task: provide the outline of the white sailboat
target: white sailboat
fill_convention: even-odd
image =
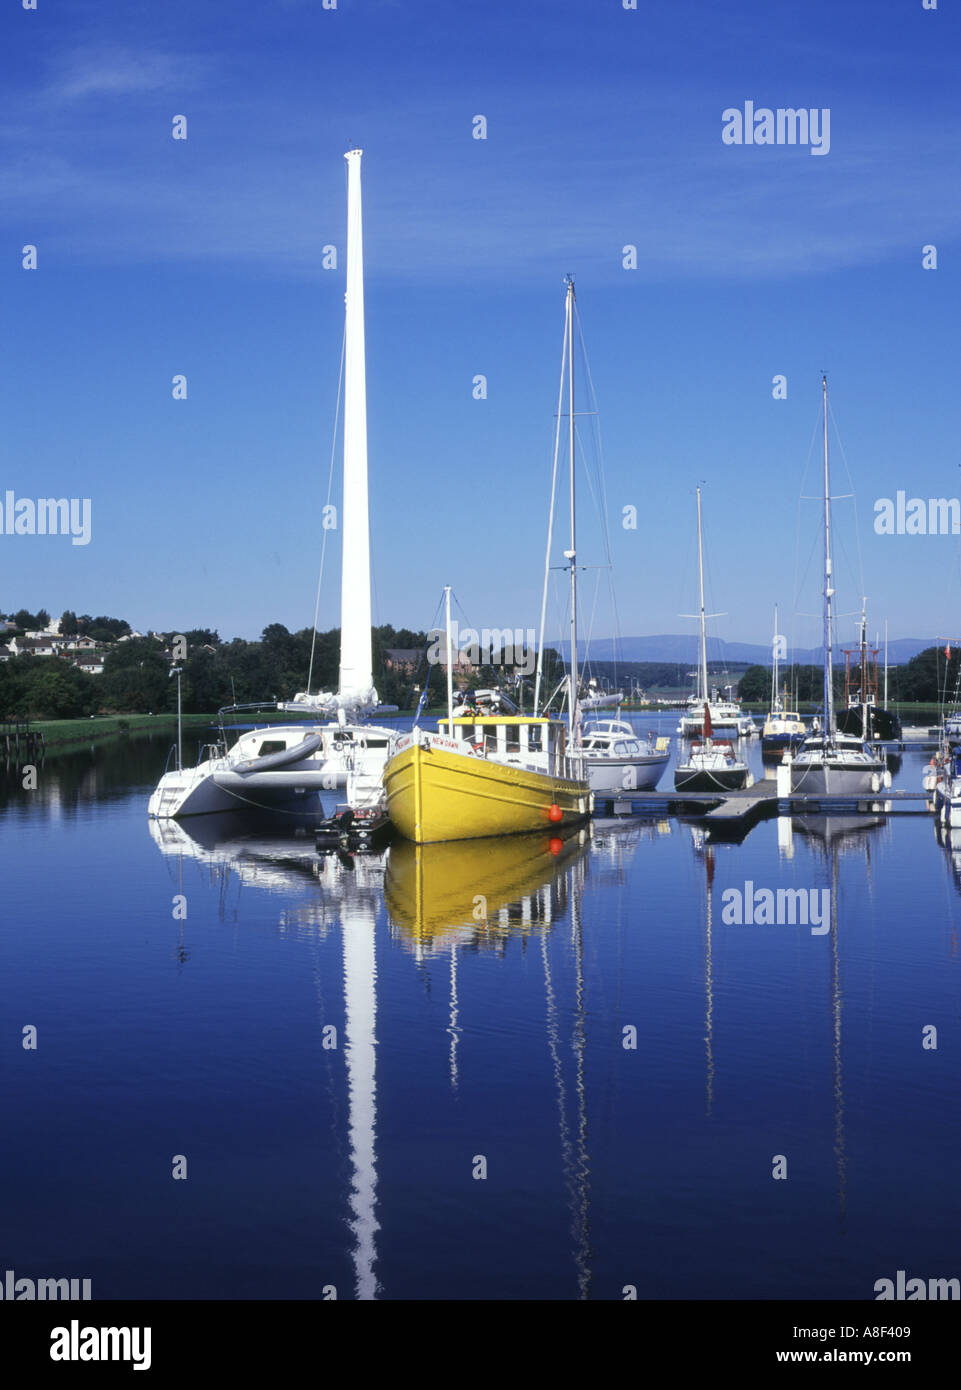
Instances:
[[[608,695],[596,693],[596,682],[590,681],[587,694],[580,694],[577,651],[577,605],[575,521],[575,422],[573,369],[575,298],[573,278],[568,276],[565,309],[565,345],[563,359],[567,366],[568,382],[568,457],[571,545],[564,555],[570,566],[571,596],[571,663],[567,683],[572,742],[583,760],[583,771],[592,792],[611,794],[655,788],[669,760],[669,748],[639,735],[628,721],[619,718],[604,721],[582,722],[583,712],[619,706],[624,696],[618,693]],[[557,430],[542,605],[539,650],[534,703],[535,715],[539,707],[547,597],[553,528],[553,501],[556,493],[561,417],[559,401]]]
[[[325,721],[259,727],[244,733],[229,750],[224,740],[202,750],[196,767],[182,767],[178,748],[177,767],[163,775],[148,804],[149,816],[164,819],[250,808],[301,809],[319,793],[347,784],[349,775],[378,778],[397,740],[397,730],[362,722],[379,707],[372,674],[366,396],[360,148],[347,151],[348,192],[344,404],[344,459],[341,603],[341,649],[338,692],[302,693],[277,708]]]
[[[793,761],[786,755],[785,761],[791,762],[791,791],[828,795],[854,795],[877,792],[892,780],[885,766],[858,737],[837,733],[834,706],[832,644],[832,599],[834,594],[831,549],[830,480],[829,476],[827,384],[825,375],[822,379],[824,496],[824,645],[823,728],[819,733],[808,735]]]
[[[696,490],[697,500],[697,525],[699,592],[700,650],[698,676],[698,691],[688,699],[688,712],[679,721],[677,732],[686,738],[701,737],[704,726],[704,709],[709,708],[713,731],[737,737],[748,736],[757,731],[753,719],[734,702],[719,700],[717,689],[708,692],[706,644],[706,617],[704,596],[701,491],[699,486]]]
[[[714,740],[710,706],[706,702],[702,715],[703,740],[690,745],[686,758],[677,763],[674,774],[675,791],[703,792],[734,791],[749,785],[749,768],[747,763],[738,757],[730,740]]]

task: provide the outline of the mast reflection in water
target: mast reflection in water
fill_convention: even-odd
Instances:
[[[520,1299],[673,1298],[868,1298],[889,1268],[952,1277],[960,1212],[956,1059],[943,1030],[957,1012],[960,837],[919,816],[799,818],[760,822],[740,842],[713,842],[706,826],[670,819],[597,821],[576,835],[418,847],[396,842],[383,856],[318,857],[309,822],[206,818],[144,826],[143,805],[162,768],[167,744],[133,743],[47,760],[34,793],[10,775],[0,790],[8,874],[1,927],[0,1026],[7,1037],[36,1024],[39,1048],[3,1070],[4,1124],[17,1141],[0,1149],[7,1265],[43,1276],[42,1251],[63,1251],[56,1270],[93,1280],[93,1297]],[[826,926],[726,923],[721,895],[748,886],[831,897]],[[921,761],[905,754],[903,783],[918,785]],[[188,1180],[170,1179],[173,1154],[187,1155]],[[788,1180],[772,1181],[772,1155],[787,1155]],[[923,1045],[926,1025],[939,1026],[940,1048]]]

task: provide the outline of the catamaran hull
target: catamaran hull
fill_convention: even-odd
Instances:
[[[320,794],[346,787],[352,766],[366,772],[379,773],[387,757],[378,751],[367,755],[321,755],[290,766],[241,771],[227,759],[209,760],[193,768],[165,773],[148,801],[148,816],[160,819],[177,818],[247,809],[309,809],[309,802]]]
[[[590,816],[591,796],[587,782],[576,781],[431,745],[412,743],[388,761],[384,774],[388,811],[393,824],[404,837],[419,844],[525,833],[575,825]],[[552,821],[551,808],[559,808],[560,818]]]
[[[308,810],[320,790],[334,789],[331,777],[325,780],[314,773],[297,773],[290,771],[255,774],[245,777],[226,769],[218,772],[206,772],[198,777],[190,777],[189,772],[164,774],[148,803],[148,816],[159,819],[173,819],[251,809],[285,809]]]

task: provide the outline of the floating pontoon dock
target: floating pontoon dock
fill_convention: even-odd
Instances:
[[[764,779],[745,789],[726,792],[642,792],[626,797],[595,796],[595,814],[619,816],[675,815],[697,819],[707,825],[745,828],[756,820],[777,815],[799,814],[860,814],[874,816],[891,813],[929,814],[929,794],[924,792],[896,791],[858,795],[832,795],[792,792],[779,796],[775,779]]]

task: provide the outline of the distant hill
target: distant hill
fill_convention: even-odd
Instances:
[[[610,638],[595,639],[590,644],[588,655],[595,662],[618,660],[623,661],[669,662],[697,664],[698,657],[698,638],[691,634],[669,634],[650,636],[621,638],[617,644]],[[753,644],[708,638],[708,657],[711,662],[723,661],[742,664],[772,665],[771,644]],[[937,644],[935,638],[899,638],[888,642],[888,661],[891,666],[905,663],[920,652]],[[788,649],[787,661],[805,665],[822,663],[822,648]],[[569,651],[568,643],[552,643],[566,657]],[[883,642],[880,659],[883,663]]]

